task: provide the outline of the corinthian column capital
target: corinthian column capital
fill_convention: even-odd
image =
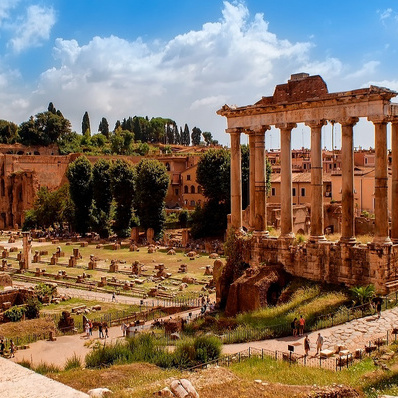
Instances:
[[[354,126],[359,120],[359,118],[357,117],[348,117],[337,120],[338,124],[339,123],[343,126]]]
[[[264,133],[268,130],[270,130],[271,126],[267,125],[259,125],[257,126],[253,126],[249,129],[256,135],[266,134]]]
[[[370,116],[368,117],[368,121],[372,122],[374,124],[387,124],[388,122],[388,117],[387,117],[383,115],[376,115],[374,116]]]
[[[289,130],[291,131],[292,129],[297,127],[297,124],[295,123],[279,123],[275,125],[275,127],[281,130]]]
[[[327,121],[325,119],[322,119],[318,120],[310,120],[305,122],[305,125],[311,128],[320,128],[326,124],[327,124]]]
[[[242,133],[243,129],[244,128],[239,127],[237,128],[228,128],[224,131],[226,131],[226,133],[231,134],[238,134]]]

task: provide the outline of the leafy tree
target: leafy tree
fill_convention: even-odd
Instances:
[[[59,150],[61,155],[66,155],[70,153],[77,153],[81,151],[82,136],[81,135],[71,131],[71,132],[66,133],[59,138],[58,143]]]
[[[169,178],[166,167],[162,163],[157,160],[149,159],[142,159],[136,167],[136,188],[135,203],[141,226],[145,228],[153,228],[157,237],[161,234],[165,220],[165,216],[164,212],[165,204],[164,200],[169,186]]]
[[[107,120],[104,116],[100,122],[99,126],[98,131],[108,139],[109,139],[109,125]]]
[[[52,102],[50,102],[48,106],[48,112],[50,112],[54,114],[58,113],[57,112],[57,111]]]
[[[16,142],[18,138],[18,127],[15,123],[9,122],[5,120],[0,120],[0,143],[6,143],[11,144]]]
[[[179,214],[178,216],[178,220],[182,228],[186,228],[188,223],[188,221],[190,217],[189,212],[185,209],[183,209]]]
[[[82,135],[89,137],[91,136],[91,130],[89,116],[87,111],[86,111],[83,116],[82,125]]]
[[[226,149],[210,149],[202,155],[198,164],[196,178],[197,182],[202,186],[204,195],[210,200],[229,203],[230,199],[230,152]]]
[[[114,229],[118,236],[125,237],[129,235],[129,230],[133,214],[133,200],[135,189],[135,170],[131,164],[123,160],[118,159],[111,167],[111,183],[113,196],[116,203]]]
[[[131,155],[132,151],[132,145],[134,141],[134,133],[127,130],[123,130],[120,126],[114,133],[111,138],[111,147],[112,153],[122,155]]]
[[[18,131],[21,143],[28,146],[32,145],[45,146],[59,142],[62,137],[71,133],[71,124],[69,120],[63,117],[62,113],[56,110],[51,102],[49,106],[50,111],[39,113],[33,118],[33,116],[26,122],[21,123]]]
[[[202,133],[205,143],[206,141],[206,145],[209,146],[213,144],[213,140],[211,132],[204,132]]]
[[[74,204],[75,212],[74,226],[75,226],[77,232],[81,233],[85,233],[88,231],[89,223],[89,217],[93,194],[92,177],[92,166],[88,159],[84,156],[81,156],[69,165],[66,174],[69,181],[69,189],[71,198]]]
[[[194,127],[192,130],[191,139],[192,137],[192,143],[194,146],[198,146],[200,144],[201,138],[202,133],[200,128]]]
[[[25,213],[25,219],[22,229],[27,230],[32,229],[37,227],[46,228],[50,226],[61,225],[65,222],[71,221],[73,212],[73,207],[70,199],[68,186],[65,184],[57,190],[51,191],[46,187],[42,186],[38,191],[32,208]]]
[[[111,176],[111,162],[104,159],[101,159],[94,164],[92,173],[93,179],[93,205],[91,211],[91,222],[94,231],[99,233],[102,238],[105,238],[109,236],[111,229],[111,211],[112,199]]]

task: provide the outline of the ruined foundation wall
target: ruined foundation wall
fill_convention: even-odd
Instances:
[[[266,238],[258,242],[252,256],[251,263],[271,265],[280,264],[290,274],[316,281],[323,281],[336,284],[343,283],[347,286],[374,284],[377,292],[384,294],[389,292],[388,284],[398,279],[398,245],[388,246],[376,246],[372,244],[353,246],[330,242],[308,243],[304,245],[293,246],[282,240]]]

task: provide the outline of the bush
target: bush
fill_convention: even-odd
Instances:
[[[219,338],[210,335],[208,336],[200,336],[195,339],[194,343],[194,347],[196,351],[196,357],[195,359],[199,362],[207,362],[216,359],[220,356],[221,352],[221,348],[222,344]]]
[[[35,372],[40,374],[45,375],[49,373],[59,373],[60,371],[60,367],[59,369],[56,365],[44,363],[45,362],[41,362],[38,366],[33,369]]]
[[[21,320],[25,312],[25,307],[15,306],[11,307],[11,308],[4,312],[5,317],[9,319],[12,322],[17,322]]]
[[[78,369],[82,368],[82,365],[80,357],[77,356],[75,352],[74,355],[66,360],[66,362],[64,368],[65,371],[73,369]]]
[[[29,298],[25,306],[25,315],[27,319],[32,319],[39,318],[40,312],[41,304],[37,298],[30,297],[32,298]]]
[[[132,357],[132,353],[127,344],[118,343],[111,345],[105,346],[95,349],[86,356],[85,361],[87,368],[99,368],[109,366],[115,364],[123,364],[133,362]]]

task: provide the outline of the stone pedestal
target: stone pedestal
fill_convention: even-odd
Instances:
[[[183,229],[182,232],[182,247],[186,247],[188,243],[189,239],[189,230],[187,229]]]
[[[50,265],[56,265],[58,258],[56,253],[53,253],[53,254],[50,260]]]
[[[72,255],[71,257],[70,255],[68,266],[71,267],[76,267],[76,257]]]
[[[116,261],[115,260],[111,260],[110,269],[109,267],[109,272],[118,272],[118,265]]]
[[[39,251],[35,251],[35,253],[33,257],[33,263],[37,263],[41,261],[41,255],[40,257]]]

